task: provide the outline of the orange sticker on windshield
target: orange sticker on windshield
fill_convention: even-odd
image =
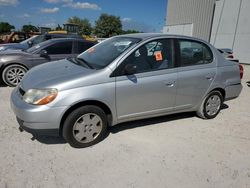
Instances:
[[[91,53],[95,51],[95,49],[94,48],[90,48],[89,50],[88,48],[88,53]]]
[[[157,52],[155,52],[155,55],[156,61],[162,61],[163,59],[161,51]]]

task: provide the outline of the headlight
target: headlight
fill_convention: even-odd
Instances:
[[[0,51],[1,51],[5,50],[5,47],[0,47]]]
[[[7,61],[3,58],[0,58],[0,62],[4,63],[5,62]]]
[[[47,104],[51,102],[57,97],[58,91],[57,89],[30,89],[24,94],[23,99],[24,101],[30,104],[39,105],[43,105]]]

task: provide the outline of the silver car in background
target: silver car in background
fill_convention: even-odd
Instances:
[[[218,49],[218,50],[222,55],[225,59],[236,62],[239,62],[239,59],[236,59],[233,54],[233,51],[229,49]]]
[[[98,44],[81,54],[76,58],[70,58],[35,67],[26,74],[21,82],[12,92],[11,99],[12,108],[16,116],[21,128],[33,134],[54,134],[61,135],[71,146],[79,148],[93,145],[100,141],[104,138],[108,126],[112,126],[124,122],[182,112],[196,111],[198,116],[205,119],[215,118],[219,112],[224,101],[237,98],[242,90],[241,76],[238,63],[228,61],[212,46],[207,42],[189,37],[158,34],[145,34],[121,35],[108,39]]]

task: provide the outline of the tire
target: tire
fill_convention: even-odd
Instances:
[[[223,102],[223,98],[222,94],[218,91],[215,90],[215,91],[210,92],[205,98],[202,103],[198,111],[196,112],[199,117],[203,119],[212,119],[216,117],[219,113],[221,109]]]
[[[73,147],[78,148],[82,148],[91,146],[103,140],[107,132],[107,117],[104,111],[100,108],[96,106],[88,105],[89,106],[85,106],[78,108],[69,114],[64,122],[62,130],[62,134],[64,139]]]
[[[13,87],[17,86],[20,81],[21,81],[23,77],[26,73],[28,70],[27,68],[21,65],[15,64],[11,64],[13,65],[10,65],[4,68],[2,74],[2,79],[5,84],[11,87]]]

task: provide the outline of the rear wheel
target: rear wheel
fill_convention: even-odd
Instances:
[[[2,79],[6,85],[11,86],[9,87],[14,87],[18,85],[18,84],[22,79],[23,77],[26,73],[28,71],[27,68],[21,65],[13,64],[14,65],[10,65],[6,67],[5,67],[2,73]]]
[[[197,115],[202,118],[205,119],[212,119],[216,117],[219,113],[220,112],[223,101],[223,99],[222,94],[218,91],[212,91],[212,92],[207,95],[207,96],[203,101],[201,105],[199,110],[197,111]]]
[[[96,106],[84,106],[75,110],[69,114],[64,123],[62,132],[64,138],[72,147],[79,148],[87,147],[95,144],[101,141],[104,137],[106,133],[107,127],[107,119],[106,115],[102,109]]]

